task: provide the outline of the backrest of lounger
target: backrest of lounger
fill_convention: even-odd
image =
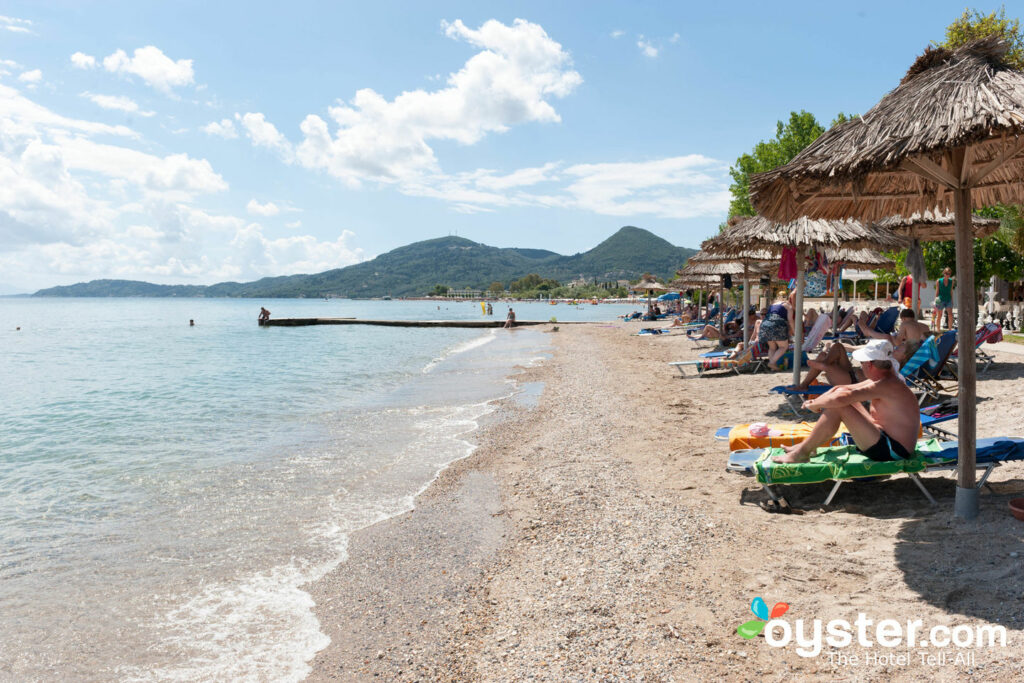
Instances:
[[[802,346],[803,351],[809,352],[821,342],[827,330],[831,324],[831,319],[823,315],[819,315],[811,329],[808,333],[806,338]]]
[[[900,369],[900,373],[905,377],[913,377],[924,364],[929,361],[937,361],[939,357],[938,350],[934,336],[929,336],[911,357],[904,364]]]
[[[926,373],[929,376],[934,377],[938,375],[950,357],[957,344],[957,330],[954,328],[943,333],[936,341],[938,359],[933,361],[926,362],[918,371],[922,373]]]
[[[895,328],[896,322],[899,315],[899,307],[891,307],[881,314],[875,327],[876,331],[887,334],[891,334]]]

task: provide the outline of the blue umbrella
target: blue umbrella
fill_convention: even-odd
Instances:
[[[680,298],[679,294],[675,292],[669,292],[657,297],[658,301],[676,300]]]

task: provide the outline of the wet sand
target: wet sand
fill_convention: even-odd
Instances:
[[[1024,495],[1024,464],[998,467],[983,495],[980,519],[969,524],[951,518],[954,485],[950,476],[923,475],[939,506],[931,506],[907,477],[843,487],[831,506],[822,506],[829,484],[787,488],[793,514],[772,514],[761,508],[767,498],[753,481],[724,471],[728,448],[711,436],[717,427],[756,420],[791,421],[787,408],[766,389],[788,381],[788,374],[723,374],[683,379],[666,362],[695,358],[698,352],[684,336],[634,337],[625,325],[563,327],[553,336],[554,357],[516,379],[545,384],[536,406],[505,401],[493,421],[475,436],[480,448],[445,471],[416,501],[416,510],[353,535],[348,562],[311,587],[321,623],[333,642],[315,658],[310,680],[712,680],[1019,680],[1024,674],[1020,652],[1024,637],[1024,525],[1007,514],[1007,500]],[[957,665],[953,648],[944,666],[925,663],[915,650],[905,663],[864,664],[863,657],[888,651],[850,647],[841,652],[862,656],[860,665],[842,664],[823,654],[808,658],[736,635],[736,626],[752,618],[751,599],[789,603],[788,619],[854,619],[859,611],[874,619],[922,619],[925,625],[1000,624],[1008,626],[1009,647],[973,650],[976,659]],[[1024,357],[996,351],[997,362],[979,381],[979,435],[1024,435]]]

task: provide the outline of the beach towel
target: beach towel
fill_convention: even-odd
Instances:
[[[784,446],[791,446],[806,440],[814,427],[813,423],[802,422],[798,423],[776,423],[765,425],[769,428],[767,434],[756,428],[756,423],[752,425],[744,424],[734,426],[730,429],[728,438],[730,451],[759,448],[778,448]],[[838,444],[841,436],[846,430],[844,424],[840,426],[830,443]]]
[[[755,475],[758,482],[766,485],[785,484],[810,484],[828,481],[893,475],[900,473],[914,473],[923,471],[928,465],[927,454],[941,451],[940,443],[936,438],[918,442],[914,458],[882,462],[871,460],[854,446],[846,446],[819,448],[808,463],[776,463],[770,458],[785,454],[781,448],[766,449],[755,464]]]

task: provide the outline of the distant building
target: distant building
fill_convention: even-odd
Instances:
[[[449,289],[446,295],[447,298],[460,299],[479,299],[483,298],[484,294],[483,290],[474,289],[470,289]]]
[[[570,288],[584,287],[588,285],[588,280],[582,274],[576,279],[571,281],[566,285]]]

